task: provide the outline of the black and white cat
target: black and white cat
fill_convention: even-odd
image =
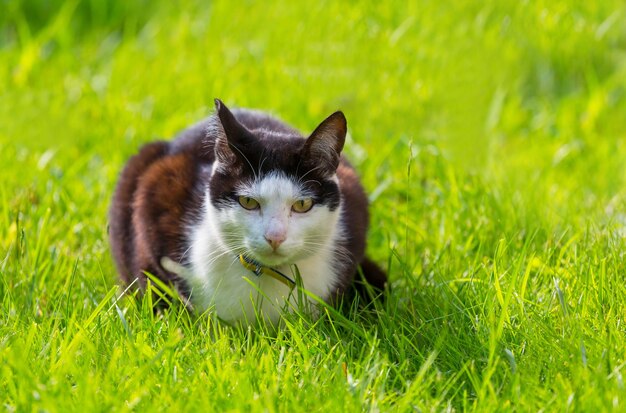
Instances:
[[[376,289],[382,290],[386,281],[385,273],[364,256],[368,223],[367,199],[354,170],[341,155],[347,128],[344,113],[336,112],[323,121],[308,138],[304,139],[299,132],[262,112],[247,110],[230,110],[220,101],[216,99],[216,114],[188,129],[172,142],[154,142],[143,147],[139,154],[130,159],[120,177],[110,211],[110,240],[114,259],[123,280],[128,284],[138,278],[141,287],[146,283],[145,270],[175,287],[199,311],[211,310],[225,321],[254,323],[258,315],[275,324],[285,307],[296,302],[293,283],[297,272],[305,289],[322,300],[333,301],[344,296],[352,286],[359,265],[365,278]]]

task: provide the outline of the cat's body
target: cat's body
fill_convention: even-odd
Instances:
[[[339,111],[327,118],[306,141],[296,130],[261,112],[242,110],[231,112],[217,100],[217,113],[206,120],[184,131],[173,142],[156,142],[144,146],[139,154],[130,159],[120,178],[110,211],[110,241],[118,270],[126,284],[138,279],[142,287],[146,284],[144,270],[173,285],[199,312],[210,308],[225,321],[254,323],[257,314],[275,323],[286,303],[295,304],[296,296],[287,284],[264,274],[257,275],[243,264],[241,256],[293,278],[296,267],[305,290],[329,302],[347,293],[360,264],[367,282],[382,290],[386,279],[384,273],[364,257],[365,240],[368,223],[367,200],[354,170],[340,154],[346,133],[345,117]]]

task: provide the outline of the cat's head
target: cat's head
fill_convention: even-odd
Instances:
[[[238,112],[237,117],[220,101],[216,100],[216,119],[221,127],[215,128],[215,162],[209,184],[211,208],[215,217],[221,242],[236,255],[243,253],[269,267],[293,263],[328,247],[329,238],[337,233],[341,198],[336,174],[346,134],[346,120],[342,112],[336,112],[323,121],[307,139],[294,132],[288,132],[287,127],[277,131],[275,120],[249,112]]]

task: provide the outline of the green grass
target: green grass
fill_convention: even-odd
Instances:
[[[380,2],[197,2],[4,1],[0,3],[0,395],[6,411],[240,410],[267,411],[465,411],[625,411],[626,403],[623,374],[626,369],[626,168],[626,6],[622,1]],[[338,107],[347,114],[351,137],[346,148],[371,196],[372,219],[368,254],[388,268],[393,287],[386,302],[373,311],[329,312],[317,322],[293,315],[282,332],[232,330],[177,308],[155,317],[146,300],[121,299],[106,237],[106,213],[116,178],[126,159],[144,142],[173,134],[210,113],[214,96],[229,105],[267,109],[307,132]]]

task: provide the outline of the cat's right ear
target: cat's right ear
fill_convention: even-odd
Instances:
[[[222,129],[216,138],[215,143],[215,151],[216,159],[220,162],[227,165],[235,163],[239,157],[245,157],[244,152],[249,148],[253,141],[251,134],[235,117],[225,104],[219,99],[215,99],[215,106],[218,119]]]

